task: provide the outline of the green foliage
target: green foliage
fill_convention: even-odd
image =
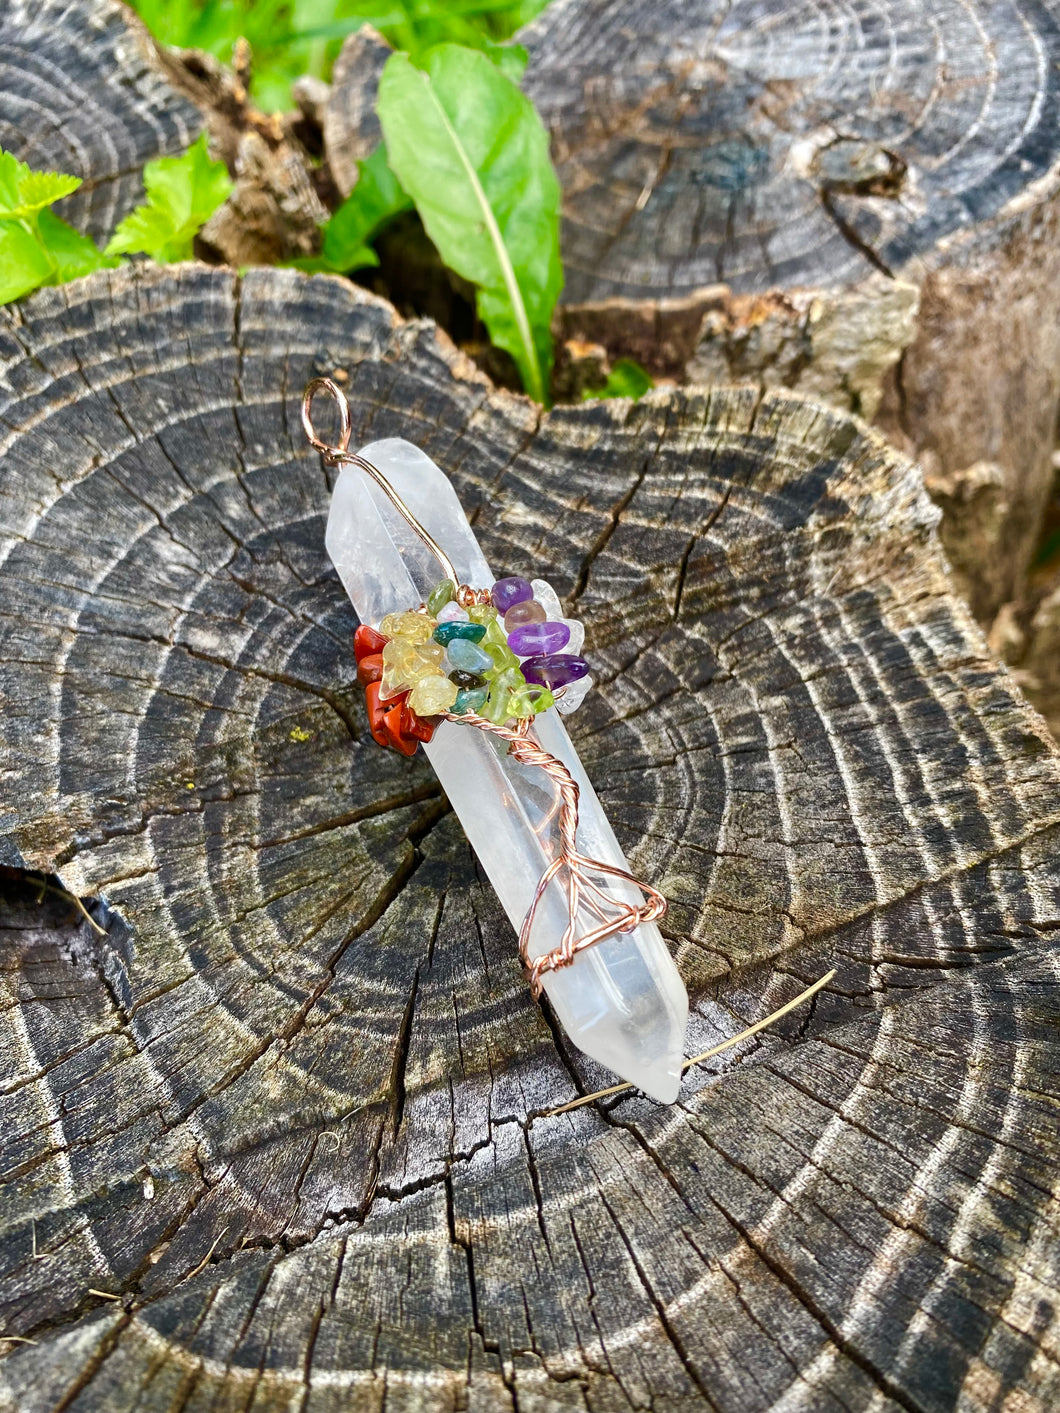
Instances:
[[[101,268],[112,268],[120,264],[119,253],[142,250],[159,260],[172,261],[191,258],[194,236],[232,188],[224,163],[209,160],[204,134],[184,156],[147,163],[143,173],[148,200],[121,222],[104,251],[49,210],[51,204],[79,188],[81,179],[61,174],[36,172],[0,148],[0,304],[8,303],[41,286],[66,282]]]
[[[90,239],[80,234],[47,208],[82,185],[80,178],[54,173],[37,173],[0,148],[0,303],[10,302],[43,285],[57,284],[115,263],[100,252]]]
[[[205,49],[228,61],[238,38],[246,39],[252,54],[252,94],[263,108],[291,106],[290,83],[303,72],[325,77],[344,37],[369,23],[399,51],[386,64],[378,104],[386,143],[359,165],[358,185],[325,225],[320,256],[291,262],[306,271],[345,272],[379,264],[371,243],[387,220],[415,205],[444,262],[478,287],[478,311],[494,343],[513,355],[528,393],[544,402],[553,358],[549,322],[563,280],[558,245],[559,187],[549,157],[547,136],[533,108],[516,87],[526,64],[526,51],[503,41],[543,10],[546,0],[347,0],[131,0],[148,27],[164,43]],[[163,200],[149,189],[150,203],[121,224],[107,251],[144,250],[163,259],[177,259],[176,242],[189,249],[194,230],[167,231]]]
[[[630,359],[617,359],[613,365],[604,387],[599,390],[582,390],[582,400],[627,397],[636,400],[654,386],[653,379],[641,365]]]
[[[456,42],[491,52],[502,47],[500,43],[541,11],[546,0],[526,0],[508,5],[492,0],[133,0],[134,7],[156,38],[166,44],[203,49],[229,62],[237,38],[246,38],[253,56],[252,97],[265,110],[291,108],[290,83],[305,72],[326,78],[343,39],[369,22],[394,46],[417,58],[439,42]],[[505,45],[501,62],[507,66],[519,61]]]
[[[369,243],[385,222],[411,207],[412,203],[397,181],[388,164],[385,145],[381,144],[368,159],[358,162],[358,181],[350,195],[338,208],[325,226],[320,256],[291,262],[303,270],[345,273],[351,270],[379,265],[378,257]]]
[[[205,132],[183,156],[163,158],[147,163],[144,169],[144,183],[147,201],[128,214],[118,226],[106,248],[107,255],[142,251],[163,263],[192,259],[194,237],[213,213],[226,199],[233,186],[224,163],[209,159]]]
[[[559,250],[560,187],[550,160],[548,137],[532,104],[483,54],[447,43],[424,54],[420,70],[403,54],[392,55],[380,79],[378,109],[390,165],[402,187],[412,198],[428,233],[446,264],[478,288],[477,307],[494,343],[513,355],[528,393],[540,403],[546,400],[552,357],[550,319],[563,282]]]

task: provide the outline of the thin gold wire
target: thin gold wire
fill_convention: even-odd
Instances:
[[[832,969],[787,1003],[759,1021],[717,1045],[684,1061],[682,1065],[682,1073],[762,1031],[799,1006],[829,983],[836,974],[836,969]],[[542,1117],[551,1117],[571,1111],[595,1101],[624,1091],[634,1087],[630,1082],[623,1082],[581,1097],[545,1112]]]
[[[459,594],[462,589],[477,595],[477,591],[461,584],[453,563],[411,510],[403,499],[380,470],[364,458],[348,450],[352,427],[349,405],[345,395],[331,379],[321,377],[312,380],[304,391],[301,410],[302,422],[307,438],[328,465],[348,464],[363,470],[384,493],[398,512],[421,539],[440,564],[446,577],[453,583]],[[315,394],[326,392],[337,403],[340,419],[340,441],[333,445],[322,440],[316,433],[312,418],[312,402]]]

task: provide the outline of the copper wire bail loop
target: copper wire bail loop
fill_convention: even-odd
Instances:
[[[318,377],[309,382],[304,391],[301,408],[301,418],[304,431],[310,443],[322,456],[328,464],[335,465],[343,455],[347,454],[351,437],[352,425],[349,403],[341,389],[330,378]],[[340,441],[334,445],[324,442],[316,433],[312,418],[312,402],[316,393],[325,393],[337,404],[340,420]]]

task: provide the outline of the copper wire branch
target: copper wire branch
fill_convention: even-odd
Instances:
[[[471,712],[460,714],[445,713],[447,721],[476,728],[508,742],[511,756],[521,763],[543,769],[557,788],[560,801],[559,828],[560,849],[540,878],[519,934],[519,954],[535,1000],[541,996],[544,972],[571,965],[578,953],[617,933],[628,933],[642,924],[658,920],[666,914],[668,903],[661,893],[623,869],[586,856],[577,849],[579,787],[564,764],[529,736],[530,718],[523,718],[513,727],[498,724]],[[550,883],[562,871],[566,871],[568,922],[558,946],[533,958],[528,954],[535,913]],[[645,895],[646,903],[633,904],[612,897],[596,883],[592,875],[601,874],[627,882]],[[599,919],[598,925],[580,935],[576,934],[577,920],[584,907]]]

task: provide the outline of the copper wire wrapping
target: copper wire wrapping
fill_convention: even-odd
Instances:
[[[535,999],[540,997],[544,972],[571,965],[578,953],[615,934],[629,932],[642,924],[660,919],[667,911],[667,901],[656,889],[632,876],[628,871],[581,854],[577,847],[579,788],[566,766],[528,735],[532,718],[522,718],[511,728],[470,712],[461,714],[445,713],[446,720],[483,731],[506,741],[515,760],[544,770],[558,789],[560,849],[542,875],[519,932],[519,954]],[[454,600],[463,608],[490,603],[490,590],[461,584],[452,562],[379,469],[364,458],[349,451],[352,422],[347,398],[331,379],[320,377],[307,384],[302,400],[301,415],[306,437],[328,465],[350,464],[364,470],[435,557],[455,587]],[[528,954],[536,911],[551,881],[565,870],[569,922],[556,948],[532,958]],[[336,404],[341,422],[339,443],[330,445],[317,435],[312,419],[312,402],[316,393],[326,393]],[[618,878],[644,894],[648,902],[635,905],[612,897],[594,881],[593,874]],[[576,936],[577,918],[584,909],[598,920],[596,927]]]
[[[560,805],[558,829],[561,847],[540,878],[532,902],[524,918],[519,934],[519,954],[535,1000],[541,996],[543,973],[570,965],[579,952],[617,933],[627,933],[642,924],[660,919],[667,912],[667,900],[654,888],[623,869],[583,855],[577,848],[579,787],[564,764],[529,736],[530,718],[521,718],[514,728],[498,724],[469,711],[459,715],[446,712],[446,720],[470,726],[509,742],[510,754],[519,762],[544,770],[558,790]],[[531,959],[529,952],[532,928],[538,906],[552,880],[564,869],[567,875],[568,924],[557,947]],[[590,876],[594,873],[622,879],[643,893],[648,901],[637,906],[609,896]],[[576,936],[577,919],[583,907],[599,918],[598,926]]]

